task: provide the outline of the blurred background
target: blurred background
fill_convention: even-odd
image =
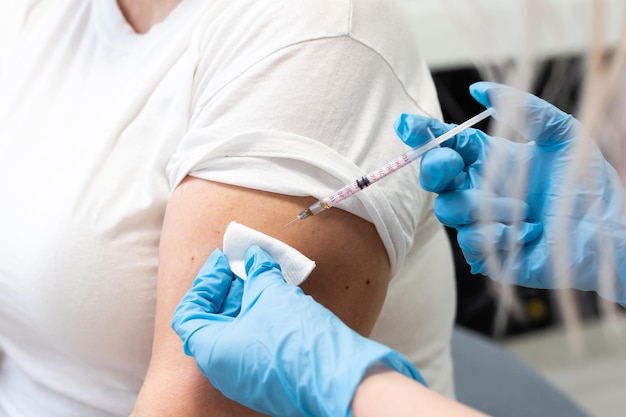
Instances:
[[[472,99],[468,92],[468,85],[480,80],[502,82],[536,94],[570,113],[577,113],[592,36],[599,36],[608,56],[616,44],[624,24],[625,4],[624,0],[497,0],[414,0],[420,26],[423,53],[432,72],[446,122],[461,123],[484,109]],[[564,324],[561,305],[553,291],[518,288],[504,288],[485,277],[472,274],[457,245],[455,231],[447,229],[455,254],[458,296],[457,324],[486,336],[524,360],[571,397],[594,417],[609,417],[626,415],[624,400],[626,393],[626,310],[616,305],[610,305],[589,292],[574,292],[570,295],[578,309],[578,324]],[[600,20],[602,32],[592,32],[592,17]],[[488,119],[478,127],[486,131],[490,128]]]

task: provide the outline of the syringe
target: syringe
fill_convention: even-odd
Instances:
[[[395,172],[401,168],[419,159],[428,151],[438,146],[455,135],[485,119],[495,113],[495,109],[491,107],[473,117],[440,136],[433,139],[416,148],[411,149],[379,168],[345,186],[322,199],[303,210],[296,218],[285,225],[286,226],[298,220],[302,220],[320,213],[334,206],[340,202],[354,195],[370,185]]]

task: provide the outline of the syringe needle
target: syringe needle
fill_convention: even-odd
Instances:
[[[297,218],[296,218],[290,221],[286,224],[283,226],[286,227],[291,224],[301,219]]]

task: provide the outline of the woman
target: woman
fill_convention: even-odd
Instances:
[[[435,89],[413,41],[412,26],[403,2],[386,2],[383,10],[370,1],[217,1],[9,0],[0,2],[0,173],[4,185],[0,208],[0,348],[0,416],[54,416],[247,415],[251,412],[221,396],[184,354],[170,323],[173,310],[211,250],[221,244],[225,227],[232,219],[291,243],[319,265],[303,288],[362,334],[371,333],[393,274],[383,317],[372,334],[411,356],[438,389],[451,395],[451,369],[448,346],[454,311],[453,274],[446,238],[430,211],[432,200],[424,193],[411,186],[417,168],[390,182],[384,190],[374,190],[342,208],[284,229],[283,225],[301,209],[363,171],[397,155],[404,145],[390,138],[393,120],[402,111],[439,115]],[[384,323],[401,316],[406,331],[398,331]],[[352,257],[338,256],[338,247],[350,252]],[[428,273],[410,273],[410,267]]]

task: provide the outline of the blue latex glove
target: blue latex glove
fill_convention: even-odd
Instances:
[[[591,141],[586,143],[589,147],[586,151],[587,170],[582,173],[582,168],[571,171],[576,146],[580,146],[582,139],[578,137],[582,127],[577,120],[541,99],[499,84],[480,82],[470,86],[470,94],[485,107],[493,106],[496,110],[496,118],[508,124],[530,141],[526,143],[515,143],[505,139],[490,136],[477,129],[467,129],[424,156],[421,163],[420,182],[424,189],[438,193],[434,206],[435,213],[442,223],[458,230],[457,239],[472,272],[484,274],[493,279],[535,288],[573,287],[582,290],[593,290],[610,299],[626,304],[626,236],[622,185],[616,172]],[[430,139],[427,127],[437,136],[454,127],[434,119],[404,114],[396,122],[396,132],[403,141],[414,147]],[[600,254],[609,256],[614,275],[609,274],[603,284],[598,280]],[[510,103],[515,103],[515,115],[510,112]]]
[[[302,416],[334,417],[351,415],[350,403],[365,372],[374,364],[381,363],[423,383],[418,370],[401,355],[385,346],[363,337],[346,326],[332,313],[303,292],[300,288],[286,283],[279,266],[269,255],[257,246],[251,246],[246,253],[246,267],[248,278],[244,284],[243,297],[231,290],[234,278],[225,256],[218,249],[213,253],[175,311],[172,325],[183,341],[186,354],[193,355],[204,375],[227,397],[257,411],[274,416]],[[220,314],[223,305],[235,305],[240,303],[239,314]]]

